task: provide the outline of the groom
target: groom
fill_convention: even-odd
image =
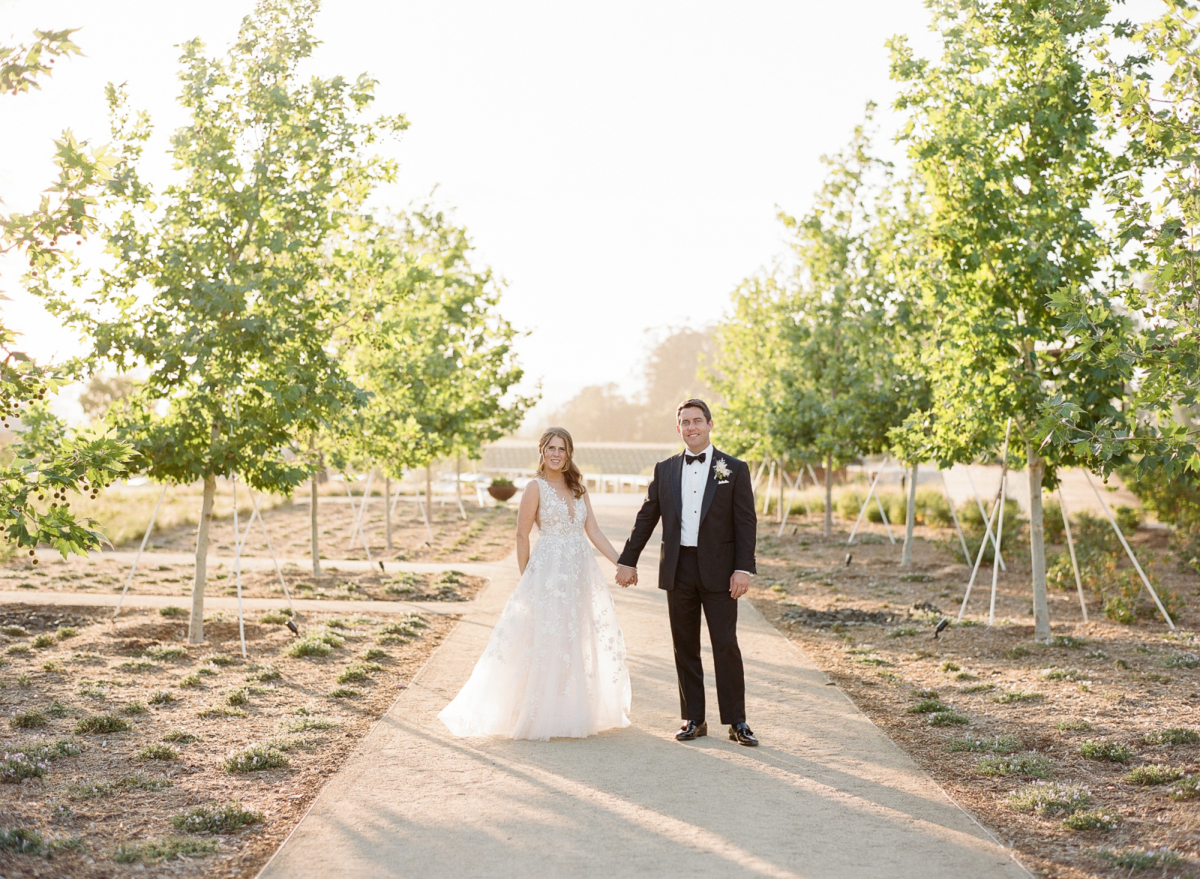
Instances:
[[[759,743],[746,723],[744,669],[736,633],[738,599],[747,592],[755,566],[756,519],[748,464],[714,449],[709,438],[713,425],[710,410],[701,399],[687,399],[677,407],[677,429],[688,450],[657,464],[636,523],[619,559],[616,582],[623,587],[637,582],[636,563],[660,518],[663,524],[662,551],[659,570],[659,588],[666,590],[684,726],[674,737],[683,742],[707,735],[704,685],[700,638],[701,612],[706,620],[712,645],[721,724],[729,725],[729,739],[749,747]]]

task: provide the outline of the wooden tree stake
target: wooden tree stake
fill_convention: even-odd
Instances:
[[[971,564],[970,555],[963,530],[958,519],[953,499],[949,492],[944,472],[939,469],[939,473],[942,482],[945,496],[950,509],[951,515],[959,537],[966,564]]]
[[[1008,451],[1012,421],[1010,417],[1006,425],[1006,433],[1002,455],[1002,467],[999,500],[999,513],[996,531],[996,538],[989,612],[989,626],[994,625],[995,598],[997,590],[1000,554],[1004,516],[1004,508],[1006,497]]]
[[[241,548],[242,544],[239,540],[239,519],[237,497],[237,477],[235,472],[232,478],[233,500],[234,535],[235,555],[233,563],[235,574],[238,613],[239,633],[242,658],[247,658],[247,653],[244,629],[244,620],[242,599],[241,558]],[[249,533],[249,521],[245,532]]]
[[[151,517],[142,541],[124,585],[123,589],[113,613],[113,619],[118,615],[125,596],[138,566],[139,560],[147,545],[150,534],[164,499],[168,486],[164,484],[163,489],[157,502]]]
[[[1088,623],[1088,611],[1074,544],[1067,510],[1060,481],[1058,489],[1058,494],[1068,548],[1080,601],[1083,621]]]
[[[990,525],[990,520],[986,512],[980,495],[974,483],[969,470],[970,465],[966,465],[965,469],[968,480],[976,499],[981,518],[985,523],[985,533],[984,542],[990,541],[995,547],[996,541]],[[997,553],[1000,557],[1000,564],[1001,570],[1007,572],[1007,568],[1001,555]]]
[[[1175,631],[1176,627],[1159,598],[1157,594],[1139,563],[1124,535],[1110,511],[1107,504],[1098,489],[1089,472],[1085,470],[1085,474],[1095,493],[1107,518],[1118,537],[1128,556],[1141,578],[1146,588],[1150,593],[1157,607],[1171,631]]]
[[[865,511],[875,490],[875,486],[878,481],[889,459],[886,455],[871,483],[866,497],[860,507],[860,512],[846,544],[848,545],[852,544],[858,529],[865,515]]]
[[[957,621],[961,622],[979,569],[981,564],[983,555],[986,550],[987,541],[985,538],[981,543],[973,568],[958,616]],[[985,523],[989,529],[999,509],[999,491],[997,497],[997,501],[993,508],[992,513],[985,519]]]

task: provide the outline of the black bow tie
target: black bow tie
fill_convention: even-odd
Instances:
[[[685,453],[685,463],[689,465],[695,462],[704,463],[706,460],[706,452],[703,452],[697,455],[692,455]]]

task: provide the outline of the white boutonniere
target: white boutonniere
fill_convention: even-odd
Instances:
[[[719,484],[725,484],[731,475],[731,471],[729,468],[725,459],[721,458],[714,461],[714,474]]]

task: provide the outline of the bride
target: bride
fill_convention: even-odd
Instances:
[[[540,438],[537,477],[526,485],[520,505],[516,541],[520,580],[496,624],[485,651],[459,694],[438,716],[455,736],[504,736],[516,739],[546,740],[556,737],[585,737],[606,729],[629,726],[631,694],[624,641],[609,588],[587,540],[615,565],[619,555],[598,527],[579,471],[573,461],[573,441],[565,428],[551,427]],[[541,534],[531,554],[528,536],[535,521]]]

